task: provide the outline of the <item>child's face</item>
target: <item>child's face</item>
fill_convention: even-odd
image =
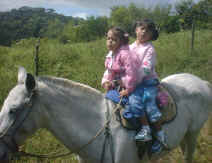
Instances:
[[[136,27],[136,33],[137,39],[140,43],[144,43],[151,40],[152,38],[152,32],[148,30],[147,26],[143,25],[143,26]]]
[[[109,30],[107,34],[106,44],[109,51],[110,50],[114,52],[120,47],[120,39],[114,35],[113,31]]]

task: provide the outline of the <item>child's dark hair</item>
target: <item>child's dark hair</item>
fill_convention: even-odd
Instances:
[[[135,28],[142,26],[146,26],[148,29],[149,30],[152,32],[152,40],[151,38],[152,41],[157,40],[158,36],[159,38],[159,33],[154,22],[152,20],[148,19],[144,19],[140,21],[137,21],[135,24]]]
[[[118,27],[113,27],[108,30],[113,32],[115,36],[119,38],[121,42],[121,45],[125,45],[129,43],[129,34],[125,32],[122,28]]]

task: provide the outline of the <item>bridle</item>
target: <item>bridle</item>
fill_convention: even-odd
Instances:
[[[110,122],[112,118],[112,114],[114,114],[119,108],[120,110],[121,99],[119,103],[113,110],[111,115],[109,115],[109,110],[107,105],[106,120],[106,121],[103,127],[98,130],[95,136],[92,137],[87,143],[76,149],[65,153],[59,154],[57,153],[59,152],[51,153],[51,155],[47,154],[36,154],[28,153],[23,151],[19,151],[18,145],[16,142],[14,137],[18,130],[22,125],[31,112],[32,111],[33,101],[32,99],[35,97],[36,93],[37,92],[33,91],[29,99],[28,104],[27,102],[24,106],[24,109],[21,109],[18,114],[20,115],[24,113],[24,115],[22,116],[16,116],[16,118],[12,124],[8,129],[7,131],[3,133],[0,137],[0,139],[4,144],[15,156],[19,157],[21,156],[39,158],[44,158],[53,159],[70,155],[74,154],[79,152],[90,144],[100,135],[105,131],[105,140],[101,157],[101,163],[103,163],[104,160],[105,146],[106,148],[105,144],[107,139],[112,137],[111,133],[109,132],[110,130]],[[114,158],[112,150],[110,148],[112,157],[113,162],[114,162]],[[26,107],[27,107],[27,111],[24,111]],[[23,119],[18,119],[21,117]]]

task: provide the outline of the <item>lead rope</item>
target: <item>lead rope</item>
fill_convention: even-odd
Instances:
[[[106,148],[106,143],[108,139],[108,143],[110,146],[110,151],[112,159],[112,163],[115,163],[114,148],[113,142],[112,135],[110,127],[110,123],[112,116],[110,116],[109,107],[107,107],[106,117],[107,121],[105,129],[105,137],[102,151],[101,156],[101,163],[105,162],[104,161],[105,152]],[[119,111],[120,107],[122,100],[122,96],[121,98],[115,109],[113,110],[112,114],[114,114],[118,109]]]

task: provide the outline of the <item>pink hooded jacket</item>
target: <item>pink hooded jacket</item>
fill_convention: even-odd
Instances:
[[[132,53],[136,59],[134,59],[136,64],[137,64],[136,66],[138,69],[138,78],[138,82],[143,82],[141,81],[151,79],[158,78],[158,76],[155,70],[156,62],[156,56],[157,56],[154,48],[151,42],[149,42],[142,44],[138,44],[135,42],[130,45],[131,54]]]
[[[124,87],[128,92],[128,93],[132,92],[135,88],[137,84],[137,68],[133,56],[130,51],[128,45],[124,45],[126,46],[121,46],[119,50],[114,54],[113,54],[111,50],[106,57],[105,64],[106,71],[104,73],[102,80],[102,86],[104,86],[104,83],[108,81],[111,82],[114,80],[121,80]]]

